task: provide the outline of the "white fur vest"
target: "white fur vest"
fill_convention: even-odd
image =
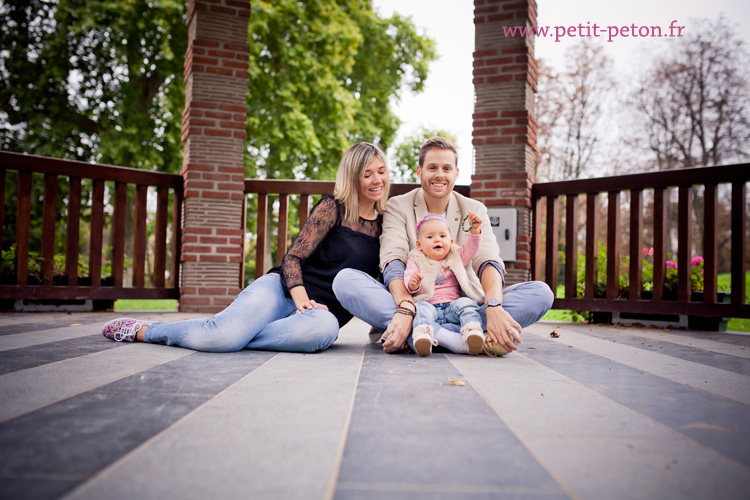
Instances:
[[[413,300],[416,302],[430,299],[434,294],[435,290],[435,282],[439,268],[439,262],[426,256],[420,250],[415,249],[409,252],[409,256],[414,259],[423,277],[420,290],[417,294],[413,296]],[[483,296],[471,292],[472,288],[470,284],[469,277],[456,247],[453,245],[443,262],[443,268],[448,269],[455,275],[458,282],[464,295],[468,296],[481,305],[484,301]]]

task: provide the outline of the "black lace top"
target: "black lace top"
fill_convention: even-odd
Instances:
[[[290,296],[289,289],[303,285],[309,297],[319,303],[326,305],[339,321],[340,326],[344,326],[352,317],[336,299],[332,289],[332,282],[337,273],[345,267],[360,270],[375,278],[379,276],[379,237],[382,231],[382,214],[372,221],[360,217],[354,225],[342,217],[340,203],[330,196],[326,196],[315,206],[297,238],[283,259],[282,264],[271,269],[269,273],[280,273],[285,295]]]

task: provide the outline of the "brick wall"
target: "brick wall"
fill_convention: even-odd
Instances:
[[[245,101],[248,73],[247,29],[251,2],[235,0],[189,0],[187,12],[189,40],[185,61],[186,104],[182,119],[184,198],[180,311],[214,312],[226,307],[240,291],[243,256],[244,182],[243,150],[246,133],[246,109]]]
[[[536,4],[534,0],[475,0],[475,41],[474,64],[475,110],[473,116],[473,143],[475,151],[475,172],[472,177],[471,196],[490,206],[508,206],[518,209],[518,233],[517,262],[507,264],[506,282],[510,284],[530,279],[531,261],[531,188],[534,181],[534,159],[536,151],[536,124],[534,116],[534,98],[537,77],[533,38],[505,37],[502,26],[524,26],[536,24]]]

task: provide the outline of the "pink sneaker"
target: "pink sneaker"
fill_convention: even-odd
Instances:
[[[125,341],[130,342],[135,342],[135,338],[137,333],[141,328],[149,326],[152,322],[139,320],[131,318],[118,318],[107,323],[103,328],[102,333],[107,338],[119,342]]]

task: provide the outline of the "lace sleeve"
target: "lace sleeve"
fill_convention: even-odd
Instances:
[[[292,246],[282,260],[281,275],[282,281],[288,289],[303,285],[302,272],[302,263],[315,251],[319,244],[326,236],[332,227],[336,224],[338,217],[338,207],[336,201],[332,198],[323,198],[313,210]]]

